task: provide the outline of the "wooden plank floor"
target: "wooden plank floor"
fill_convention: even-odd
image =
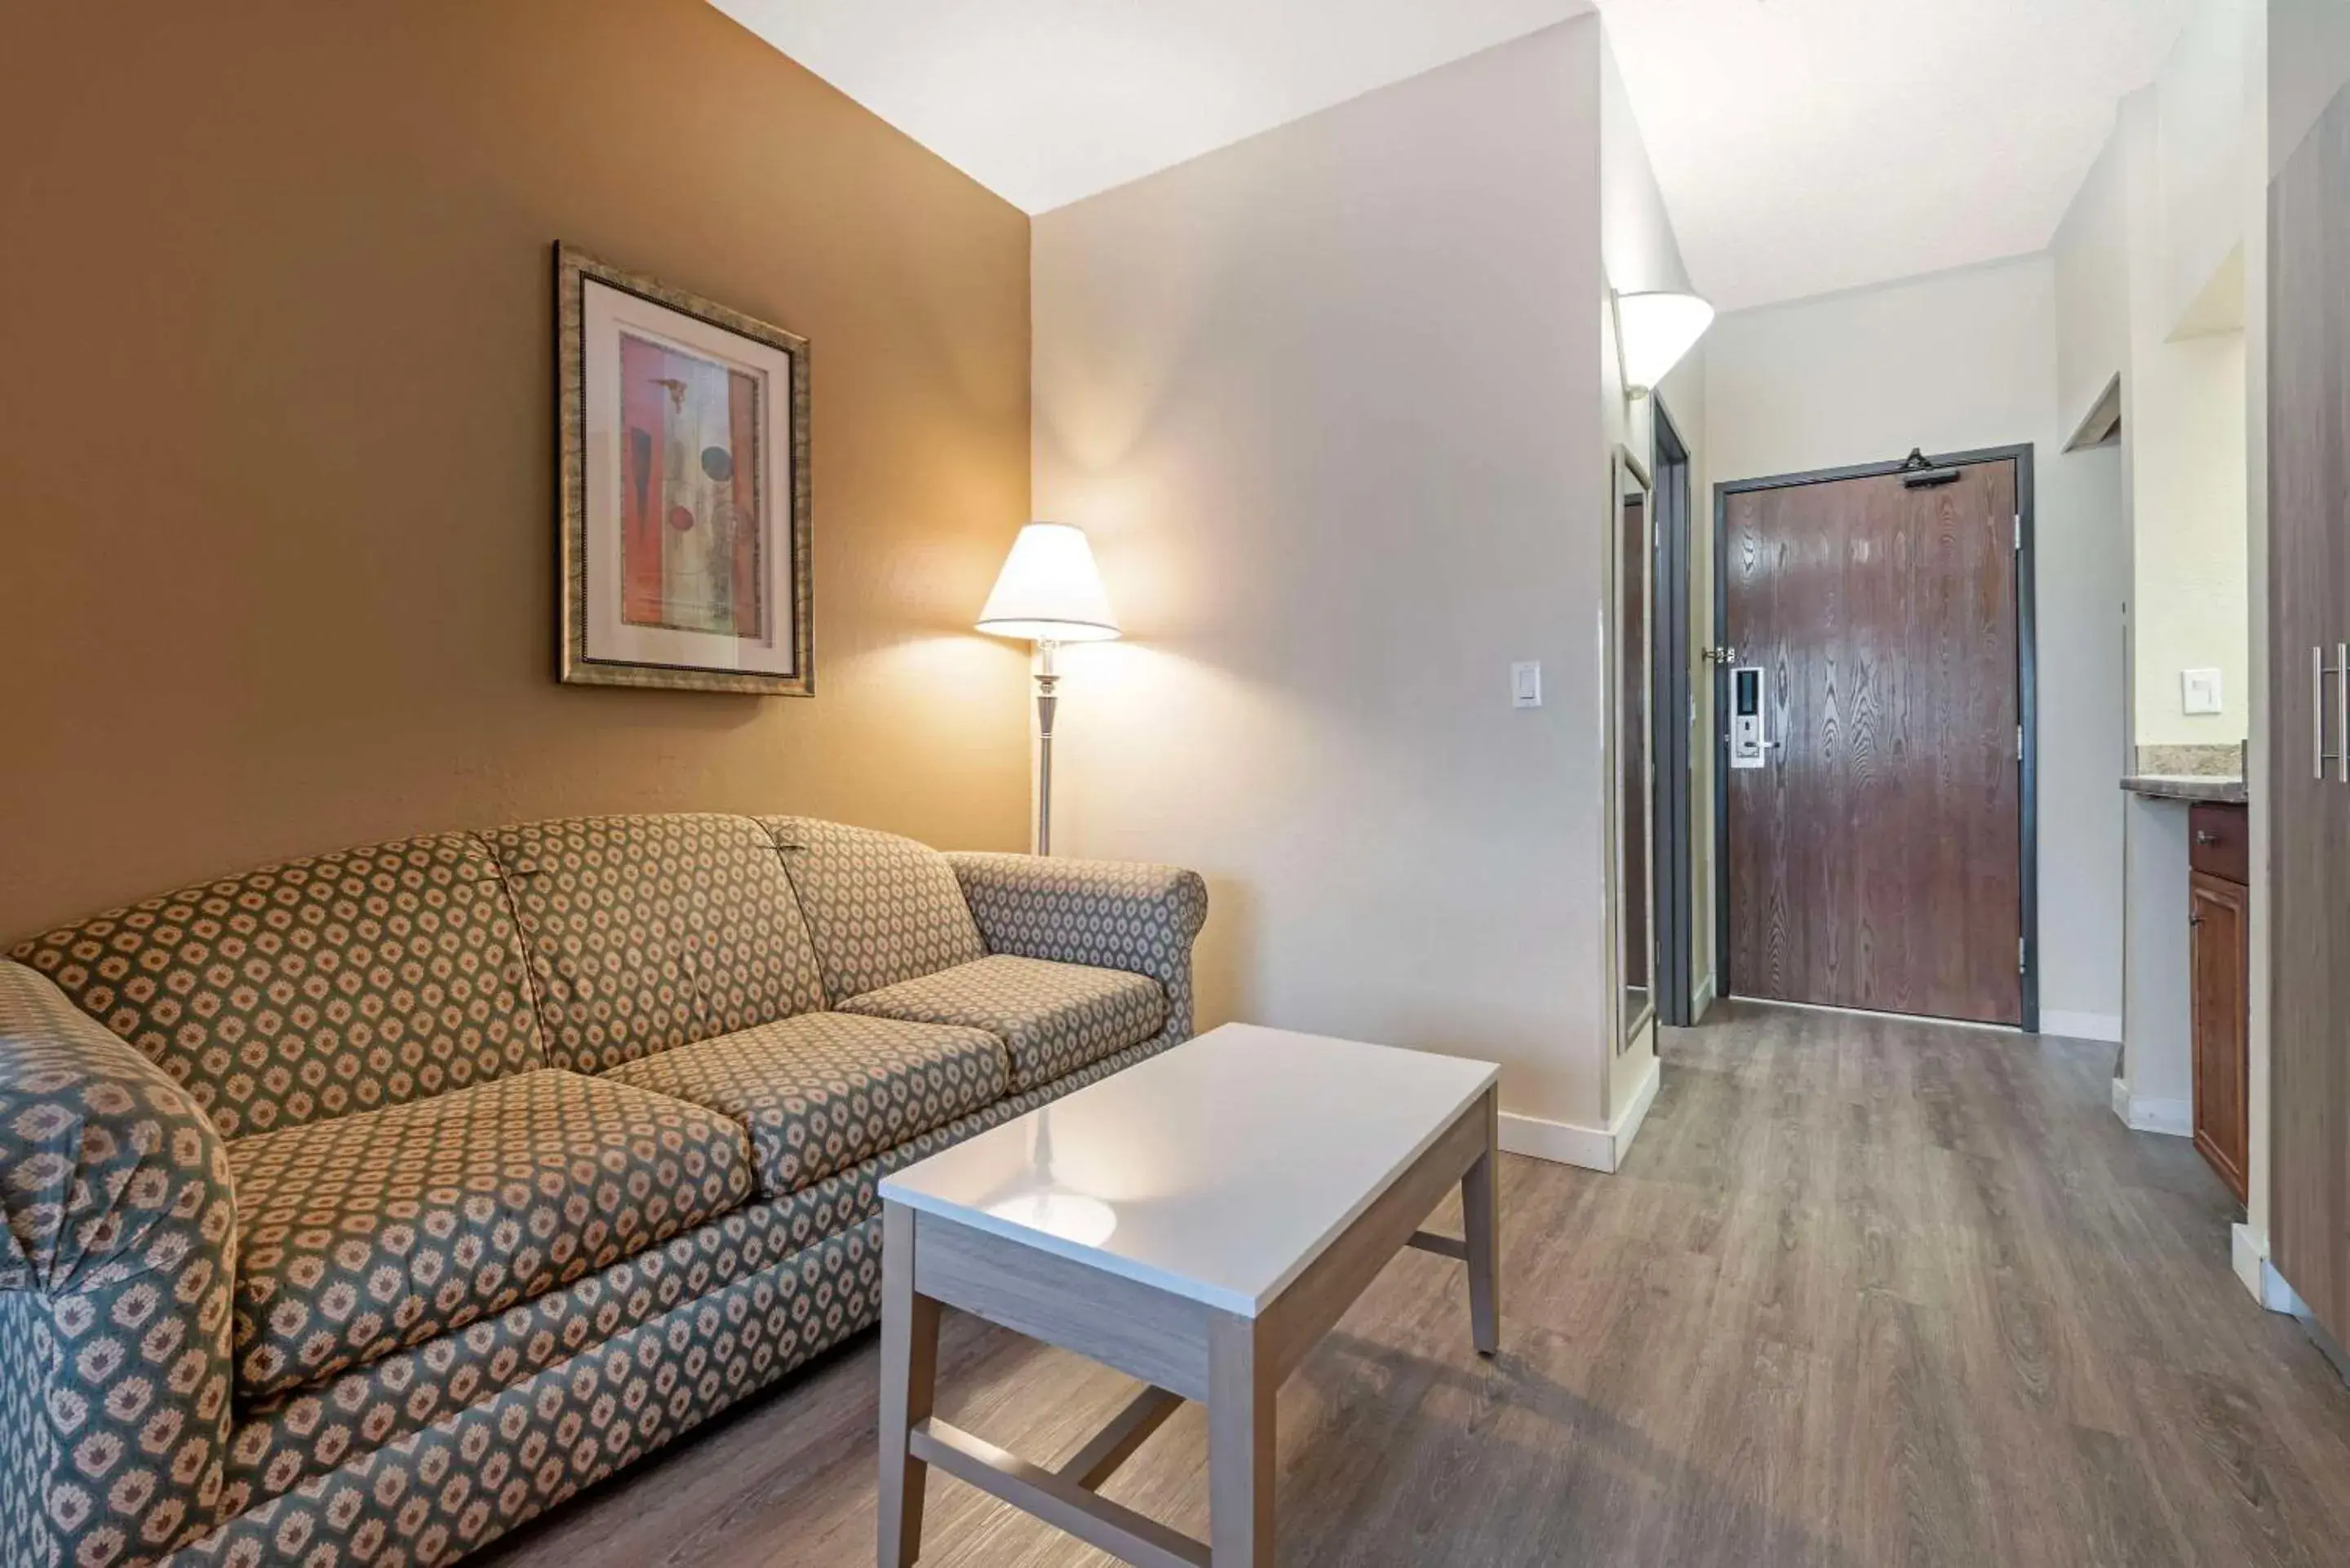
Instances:
[[[1554,1564],[2311,1564],[2350,1563],[2350,1394],[2290,1321],[2261,1313],[2228,1271],[2230,1202],[2186,1140],[2126,1132],[2106,1109],[2112,1048],[1923,1023],[1729,1005],[1697,1031],[1667,1033],[1665,1085],[1624,1172],[1610,1179],[1513,1157],[1504,1163],[1504,1352],[1489,1365],[1473,1356],[1459,1266],[1418,1251],[1400,1255],[1282,1392],[1279,1495],[1284,1565]],[[788,1386],[495,1548],[484,1560],[514,1568],[865,1568],[873,1562],[876,1338],[868,1334]],[[951,1314],[942,1352],[941,1415],[1040,1461],[1056,1462],[1121,1407],[1135,1386],[1118,1375]],[[924,1564],[1069,1568],[1109,1560],[934,1473]],[[1105,1493],[1201,1536],[1205,1533],[1204,1421],[1187,1406],[1113,1480]]]

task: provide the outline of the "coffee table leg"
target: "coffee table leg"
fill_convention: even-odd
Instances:
[[[1211,1568],[1271,1568],[1274,1562],[1275,1381],[1269,1355],[1260,1355],[1255,1320],[1216,1313],[1211,1318],[1208,1414],[1209,1426]]]
[[[913,1426],[931,1417],[934,1399],[941,1309],[939,1303],[914,1292],[914,1212],[895,1203],[885,1207],[882,1248],[883,1279],[879,1499],[878,1568],[910,1568],[920,1554],[927,1464],[909,1454],[909,1435]]]
[[[1485,1149],[1462,1178],[1461,1189],[1473,1342],[1477,1353],[1490,1356],[1498,1352],[1500,1309],[1499,1270],[1497,1235],[1498,1098],[1489,1091],[1485,1102],[1487,1137]]]

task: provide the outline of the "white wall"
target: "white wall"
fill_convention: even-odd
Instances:
[[[2148,339],[2138,344],[2126,402],[2126,436],[2133,472],[2135,739],[2138,746],[2231,746],[2246,739],[2251,705],[2245,335],[2240,331],[2168,342]],[[2189,715],[2183,710],[2181,675],[2189,669],[2217,669],[2222,673],[2222,711]]]
[[[1690,289],[1690,279],[1620,68],[1603,32],[1600,46],[1600,213],[1603,261],[1608,285],[1622,293]]]
[[[1035,488],[1039,514],[1087,526],[1129,637],[1065,659],[1055,847],[1070,854],[1165,858],[1201,868],[1214,901],[1201,953],[1203,1024],[1232,1017],[1500,1059],[1505,1110],[1591,1128],[1607,1117],[1602,647],[1605,469],[1592,368],[1601,359],[1599,30],[1586,16],[1387,88],[1038,219],[1033,233]],[[1513,659],[1543,661],[1545,706],[1513,711],[1506,675]]]
[[[2242,241],[2243,192],[2258,154],[2250,122],[2251,64],[2257,39],[2264,34],[2264,0],[2205,0],[2190,13],[2155,83],[2158,181],[2163,227],[2159,241],[2158,284],[2161,318],[2173,325],[2190,313]],[[2240,290],[2232,326],[2242,325]]]
[[[2078,427],[2116,377],[2126,375],[2130,358],[2129,228],[2126,148],[2118,137],[2109,140],[2090,170],[2051,244],[2057,294],[2057,354],[2060,412],[2071,427]]]
[[[2246,14],[2240,0],[2205,0],[2152,87],[2123,103],[2113,143],[2126,171],[2130,349],[2124,409],[2134,536],[2132,611],[2132,735],[2137,746],[2232,746],[2247,736],[2251,690],[2248,587],[2245,350],[2241,291],[2233,313],[2238,330],[2185,337],[2211,267],[2241,247],[2249,173]],[[2210,716],[2183,711],[2181,673],[2206,668],[2222,671],[2223,711]]]
[[[2189,926],[2190,864],[2188,849],[2190,807],[2180,802],[2130,795],[2126,800],[2129,918],[2126,928],[2126,1047],[2112,1108],[2133,1128],[2180,1136],[2191,1133],[2193,1070],[2190,931]]]
[[[2117,1035],[2121,1011],[2123,682],[2121,604],[2128,547],[2118,454],[2111,448],[2068,455],[2061,449],[2081,410],[2059,403],[2055,263],[2045,255],[1724,317],[1705,345],[1706,429],[1712,478],[1717,482],[1898,459],[1915,446],[1932,453],[2023,443],[2035,446],[2040,799],[2041,1002],[2050,1030]]]
[[[2132,527],[2127,579],[2133,602],[2130,725],[2134,743],[2223,745],[2247,739],[2248,782],[2258,803],[2265,776],[2265,411],[2269,20],[2265,0],[2209,0],[2191,16],[2154,83],[2121,104],[2114,133],[2061,226],[2053,249],[2059,276],[2060,381],[2068,406],[2118,370],[2124,384],[2126,485]],[[2116,1108],[2136,1126],[2187,1131],[2191,1085],[2186,933],[2187,812],[2169,803],[2133,799],[2126,807],[2125,1055],[2116,1075]],[[2251,1194],[2249,1222],[2233,1251],[2256,1294],[2265,1249],[2268,1142],[2267,818],[2258,804],[2251,814]],[[2206,665],[2223,670],[2226,712],[2191,719],[2180,712],[2178,671]]]
[[[2254,695],[2250,627],[2249,505],[2258,501],[2251,458],[2260,442],[2249,411],[2253,352],[2245,328],[2264,292],[2265,217],[2256,196],[2265,142],[2264,14],[2251,0],[2209,0],[2191,16],[2155,83],[2121,103],[2114,132],[2075,197],[2051,246],[2058,272],[2058,377],[2062,406],[2075,422],[2115,374],[2122,378],[2132,552],[2131,738],[2134,744],[2229,746],[2247,738]],[[2222,671],[2223,712],[2191,716],[2182,711],[2180,672],[2208,667]]]

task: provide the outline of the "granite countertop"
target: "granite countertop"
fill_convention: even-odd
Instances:
[[[2124,791],[2150,798],[2195,803],[2245,805],[2249,801],[2244,781],[2239,777],[2140,774],[2123,777],[2120,786]]]

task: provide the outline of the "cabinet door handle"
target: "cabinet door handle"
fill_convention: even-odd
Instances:
[[[2337,643],[2336,654],[2337,742],[2336,760],[2340,783],[2350,784],[2350,642]]]
[[[2322,784],[2326,778],[2326,763],[2334,758],[2325,748],[2326,722],[2325,683],[2329,673],[2323,646],[2313,647],[2313,678],[2312,693],[2314,778]]]
[[[2206,847],[2217,846],[2220,841],[2219,836],[2208,830],[2197,830],[2194,835],[2194,840],[2197,845]]]

